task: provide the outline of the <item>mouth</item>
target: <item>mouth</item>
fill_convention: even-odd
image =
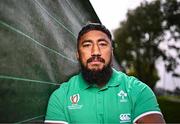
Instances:
[[[98,58],[93,57],[89,59],[88,58],[87,63],[92,63],[96,64],[105,63],[105,60],[104,59],[99,57],[100,58]]]
[[[92,64],[99,64],[103,62],[95,60],[88,63]]]

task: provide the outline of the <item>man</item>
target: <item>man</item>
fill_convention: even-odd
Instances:
[[[77,57],[81,66],[81,73],[72,77],[68,82],[64,83],[51,95],[48,106],[45,121],[45,123],[55,123],[59,124],[76,123],[88,123],[92,124],[97,123],[104,123],[108,124],[113,123],[120,123],[124,124],[131,123],[165,123],[165,122],[161,113],[155,96],[150,88],[146,85],[140,81],[133,77],[127,76],[126,74],[117,71],[111,67],[112,58],[113,52],[111,35],[108,29],[106,29],[103,25],[96,23],[90,23],[83,27],[78,36],[77,43]]]

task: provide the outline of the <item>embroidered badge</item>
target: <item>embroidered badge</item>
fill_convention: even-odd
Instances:
[[[75,94],[71,96],[70,97],[71,105],[68,106],[69,109],[81,109],[82,107],[83,106],[78,104],[78,103],[80,99],[80,95],[79,94]]]
[[[74,94],[76,95],[70,96],[70,100],[72,104],[77,104],[80,98],[79,94]]]
[[[120,98],[120,102],[127,102],[127,98],[125,97],[127,97],[127,93],[125,93],[122,89],[118,94],[118,95]]]
[[[131,121],[131,115],[128,113],[123,113],[125,114],[120,114],[119,119],[120,119],[120,123],[132,122]]]

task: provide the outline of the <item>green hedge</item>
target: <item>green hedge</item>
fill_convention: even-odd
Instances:
[[[158,97],[158,101],[162,112],[164,116],[166,123],[180,123],[180,112],[179,114],[180,110],[180,97],[168,96],[160,96],[162,97]]]

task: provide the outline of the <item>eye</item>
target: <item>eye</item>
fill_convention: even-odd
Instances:
[[[91,45],[91,43],[84,43],[83,42],[82,47],[90,47]]]
[[[104,41],[100,41],[102,42],[99,42],[99,46],[104,47],[108,45],[108,43]]]

